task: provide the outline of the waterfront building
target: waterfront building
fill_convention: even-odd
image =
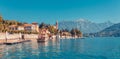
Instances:
[[[49,29],[39,29],[39,33],[42,34],[49,34],[51,33],[47,30]]]
[[[39,28],[38,23],[34,22],[31,24],[24,24],[24,30],[28,31],[32,31],[39,32]]]
[[[39,32],[39,27],[38,23],[34,22],[32,23],[33,27],[33,31],[34,30],[37,32]]]
[[[8,29],[13,31],[16,30],[21,30],[28,31],[39,32],[39,27],[37,23],[33,23],[31,24],[24,24],[19,26],[17,25],[11,25],[7,28],[10,28]]]
[[[24,30],[27,31],[32,31],[32,24],[24,24]]]
[[[24,30],[24,26],[18,26],[18,30]]]
[[[16,25],[10,25],[9,28],[9,30],[18,30],[18,26]]]
[[[67,32],[62,32],[62,34],[60,35],[67,36],[71,36],[71,33]]]
[[[39,29],[40,36],[42,36],[49,37],[50,33],[48,30],[49,29]]]

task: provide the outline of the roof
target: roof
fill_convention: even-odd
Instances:
[[[19,28],[22,27],[21,28],[25,26],[18,26]]]
[[[72,35],[68,32],[62,32],[62,34],[68,35]]]
[[[36,22],[31,23],[34,25],[35,25],[39,24]]]
[[[24,26],[32,26],[32,24],[24,24]]]
[[[17,25],[11,25],[8,27],[17,27]]]

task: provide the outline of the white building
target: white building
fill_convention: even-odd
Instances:
[[[34,31],[39,32],[39,27],[37,23],[34,23],[30,24],[24,24],[20,26],[16,25],[11,25],[9,26],[9,30],[14,30],[12,31],[17,30],[21,30],[30,31]]]
[[[18,26],[18,30],[24,30],[24,26]]]

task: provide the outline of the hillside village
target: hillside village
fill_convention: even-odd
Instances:
[[[34,22],[31,24],[25,23],[21,23],[17,21],[13,20],[3,20],[3,19],[0,15],[0,32],[6,32],[7,31],[11,33],[21,33],[19,32],[24,33],[38,33],[39,32],[39,28],[38,24]]]
[[[50,25],[43,23],[39,24],[35,22],[34,22],[30,24],[25,22],[23,23],[13,20],[4,20],[2,16],[0,16],[0,31],[1,33],[5,33],[6,31],[10,33],[10,34],[15,33],[31,34],[43,34],[49,36],[47,37],[51,37],[58,34],[59,33],[61,37],[82,37],[82,32],[81,32],[77,29],[73,29],[70,31],[69,31],[66,29],[59,30],[58,27],[58,21],[54,24],[56,25]]]

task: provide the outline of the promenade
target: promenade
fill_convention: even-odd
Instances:
[[[7,34],[6,36],[6,33],[0,33],[0,44],[3,44],[7,42],[11,43],[14,42],[21,42],[26,40],[37,39],[38,37],[38,35],[36,34]],[[22,35],[24,35],[24,39],[22,39]]]

